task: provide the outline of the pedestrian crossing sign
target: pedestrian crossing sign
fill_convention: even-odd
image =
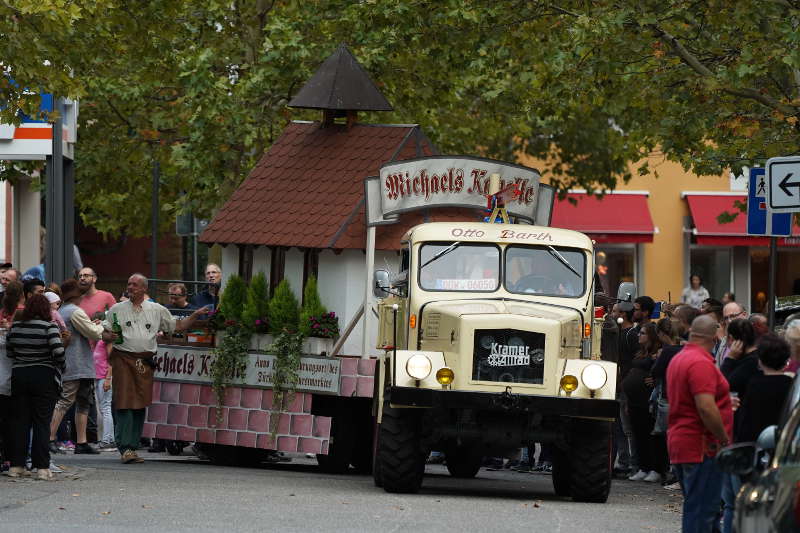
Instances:
[[[768,236],[791,236],[792,213],[774,213],[767,208],[767,182],[764,168],[750,168],[747,209],[747,233],[751,235]]]

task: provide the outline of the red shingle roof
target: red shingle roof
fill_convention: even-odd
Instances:
[[[348,130],[346,126],[337,124],[324,128],[319,123],[293,122],[260,160],[247,178],[226,203],[201,235],[201,242],[344,249],[365,247],[364,179],[378,174],[380,166],[389,161],[434,154],[435,150],[417,125],[378,125],[356,124]],[[415,223],[424,221],[424,212],[407,215],[395,225],[378,228],[377,245],[378,249],[395,249],[403,232]],[[475,214],[458,210],[437,211],[437,216],[428,220],[475,220]]]

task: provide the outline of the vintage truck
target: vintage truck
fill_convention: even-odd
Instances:
[[[484,456],[502,456],[536,442],[553,446],[553,485],[556,493],[579,501],[606,502],[611,484],[611,426],[619,410],[615,397],[617,364],[599,359],[602,319],[595,319],[593,243],[585,234],[542,226],[469,222],[433,222],[412,227],[403,237],[397,273],[375,270],[375,296],[379,298],[379,347],[386,350],[378,365],[374,411],[377,423],[373,476],[377,485],[390,492],[416,493],[422,485],[426,457],[431,449],[444,451],[449,472],[458,478],[475,476]]]

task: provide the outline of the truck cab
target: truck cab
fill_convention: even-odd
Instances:
[[[599,359],[601,320],[595,319],[593,300],[593,243],[586,235],[568,230],[527,225],[468,222],[438,222],[414,226],[402,237],[399,270],[395,276],[377,272],[375,295],[380,297],[378,347],[385,350],[377,379],[376,409],[379,424],[375,470],[376,482],[391,492],[414,492],[420,489],[426,454],[432,449],[444,452],[451,475],[470,478],[478,472],[482,456],[501,456],[539,441],[552,448],[554,461],[553,481],[557,493],[585,501],[606,501],[611,477],[611,423],[619,411],[615,400],[616,364]]]

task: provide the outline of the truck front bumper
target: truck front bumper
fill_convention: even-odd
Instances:
[[[495,393],[468,391],[437,390],[406,387],[392,387],[390,391],[390,403],[395,406],[452,409],[472,409],[492,411],[540,413],[548,415],[616,419],[619,413],[619,406],[617,400],[603,400],[599,399],[525,395],[509,393]]]

